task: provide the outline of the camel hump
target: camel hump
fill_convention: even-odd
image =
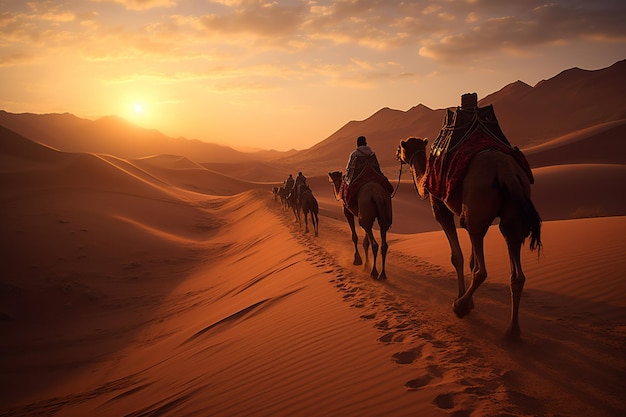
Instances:
[[[477,130],[481,130],[487,133],[496,143],[512,148],[511,144],[501,129],[492,104],[483,107],[479,107],[476,93],[469,93],[462,96],[462,105],[453,110],[447,110],[441,130],[431,146],[431,155],[436,156],[442,156],[447,153],[456,151],[458,148],[467,144],[471,145],[473,135]]]
[[[379,184],[390,196],[393,194],[394,188],[385,175],[378,171],[372,166],[366,166],[363,171],[346,186],[345,181],[342,188],[342,198],[346,207],[351,210],[358,205],[357,203],[357,199],[359,192],[364,185],[371,183]]]
[[[437,198],[448,201],[450,197],[461,186],[466,170],[474,157],[482,151],[491,150],[496,150],[513,156],[528,177],[530,182],[534,182],[530,166],[522,152],[517,148],[512,146],[500,128],[492,104],[479,108],[476,93],[462,95],[462,106],[452,110],[448,109],[443,125],[439,134],[432,145],[425,175],[425,184],[428,191]]]

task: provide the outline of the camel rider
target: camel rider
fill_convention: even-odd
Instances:
[[[289,174],[289,177],[285,180],[284,185],[285,183],[285,189],[287,192],[287,193],[291,192],[294,186],[294,180],[292,174]]]
[[[306,186],[307,186],[306,181],[306,177],[301,173],[303,172],[299,172],[298,175],[295,180],[295,185],[294,185],[298,198],[301,196],[305,185]]]
[[[377,158],[374,152],[367,144],[366,137],[360,135],[357,139],[357,148],[351,153],[346,167],[345,184],[347,185],[359,175],[366,166],[370,165],[378,173],[382,174]]]

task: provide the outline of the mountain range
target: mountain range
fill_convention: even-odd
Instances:
[[[156,130],[141,128],[117,116],[107,116],[94,121],[79,118],[71,114],[15,114],[0,110],[0,125],[30,139],[63,151],[111,154],[123,158],[138,158],[155,155],[178,155],[186,157],[208,168],[244,178],[264,181],[282,179],[287,170],[305,171],[310,175],[320,175],[330,170],[342,169],[350,152],[354,149],[356,136],[365,135],[377,154],[381,165],[388,170],[397,166],[395,150],[400,140],[411,136],[435,138],[441,127],[447,109],[430,109],[421,103],[406,111],[383,108],[364,120],[348,122],[327,138],[307,149],[287,152],[263,151],[252,153],[240,152],[229,147],[193,139],[169,137]],[[605,68],[597,70],[568,69],[551,78],[531,86],[521,81],[516,81],[479,100],[479,106],[493,105],[501,127],[510,142],[524,150],[532,166],[541,166],[546,159],[546,152],[558,157],[559,146],[578,146],[581,152],[598,153],[598,163],[626,163],[625,145],[614,139],[626,135],[626,59]],[[258,172],[268,172],[267,163],[272,165],[274,178],[258,178]],[[576,163],[564,159],[561,163]],[[232,164],[239,164],[235,172]]]

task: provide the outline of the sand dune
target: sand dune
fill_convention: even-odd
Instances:
[[[540,145],[527,148],[523,150],[530,164],[534,167],[551,166],[565,164],[587,164],[591,163],[610,164],[626,164],[626,143],[623,139],[626,135],[626,119],[612,122],[604,123],[557,138]]]
[[[626,180],[626,165],[590,164],[576,164],[545,167],[534,170],[535,184],[532,189],[533,199],[543,219],[553,220],[560,219],[622,215],[626,214],[626,195],[619,190]]]
[[[402,184],[394,202],[394,224],[389,239],[388,282],[373,282],[363,267],[351,266],[352,248],[347,227],[325,176],[310,179],[321,206],[320,237],[304,234],[290,212],[282,211],[272,197],[270,183],[251,183],[208,170],[187,159],[165,155],[131,161],[101,154],[66,154],[4,133],[1,150],[2,268],[0,299],[0,415],[111,416],[245,416],[382,416],[448,415],[619,416],[626,408],[622,387],[626,373],[623,284],[626,217],[604,217],[544,222],[544,254],[522,252],[527,280],[521,308],[522,344],[508,345],[502,338],[509,317],[508,266],[504,243],[495,226],[489,231],[486,242],[487,280],[475,295],[476,308],[462,321],[451,312],[456,287],[446,239],[433,220],[427,203],[418,199],[409,180]],[[595,198],[590,187],[569,189],[573,177],[578,185],[600,172],[619,184],[624,178],[623,166],[588,164],[538,168],[533,192],[542,211],[550,215],[583,207],[575,203]],[[466,235],[460,232],[464,249],[469,250]],[[624,197],[612,196],[618,209]]]

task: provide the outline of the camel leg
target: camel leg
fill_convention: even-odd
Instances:
[[[521,254],[520,256],[522,242],[521,240],[507,239],[507,244],[511,266],[511,279],[510,283],[511,301],[511,319],[509,327],[506,333],[507,337],[513,339],[519,339],[521,332],[519,324],[519,306],[524,285],[526,279],[521,266]]]
[[[304,212],[303,215],[304,215],[305,229],[305,233],[307,233],[309,232],[308,223],[308,212]]]
[[[382,227],[380,231],[381,239],[381,259],[382,263],[381,267],[381,271],[378,277],[379,280],[386,280],[386,272],[385,268],[386,262],[386,257],[388,249],[388,245],[386,236],[387,232],[387,230],[383,228]]]
[[[431,204],[435,218],[440,224],[449,242],[451,250],[451,262],[456,271],[458,284],[458,297],[462,297],[465,293],[465,287],[463,267],[464,260],[458,237],[454,220],[454,215],[445,205],[442,201],[435,199],[431,195]]]
[[[297,221],[300,227],[301,225],[301,219],[299,213],[298,207],[294,205],[293,210],[295,218],[295,221]]]
[[[365,256],[365,264],[367,267],[369,260],[369,253],[370,243],[374,240],[370,240],[369,236],[366,231],[363,241],[363,245]],[[373,249],[373,244],[372,246],[372,251]]]
[[[358,236],[356,232],[355,221],[353,214],[348,210],[344,208],[344,214],[349,224],[351,231],[351,236],[354,246],[355,253],[354,254],[354,258],[353,265],[362,265],[362,259],[358,250]]]
[[[461,318],[468,314],[473,307],[473,295],[480,285],[486,280],[487,274],[484,258],[484,236],[487,231],[480,231],[469,234],[472,245],[472,258],[474,263],[472,273],[472,280],[470,286],[465,294],[455,300],[453,309],[457,316]]]
[[[319,223],[319,219],[316,213],[312,213],[311,218],[314,225],[315,236],[317,237],[318,235],[319,229],[318,225]]]
[[[373,279],[378,279],[379,275],[376,265],[379,246],[374,238],[372,228],[368,227],[367,229],[363,228],[366,232],[366,238],[371,242],[373,257],[373,263],[370,275]],[[367,259],[366,263],[367,264]]]

